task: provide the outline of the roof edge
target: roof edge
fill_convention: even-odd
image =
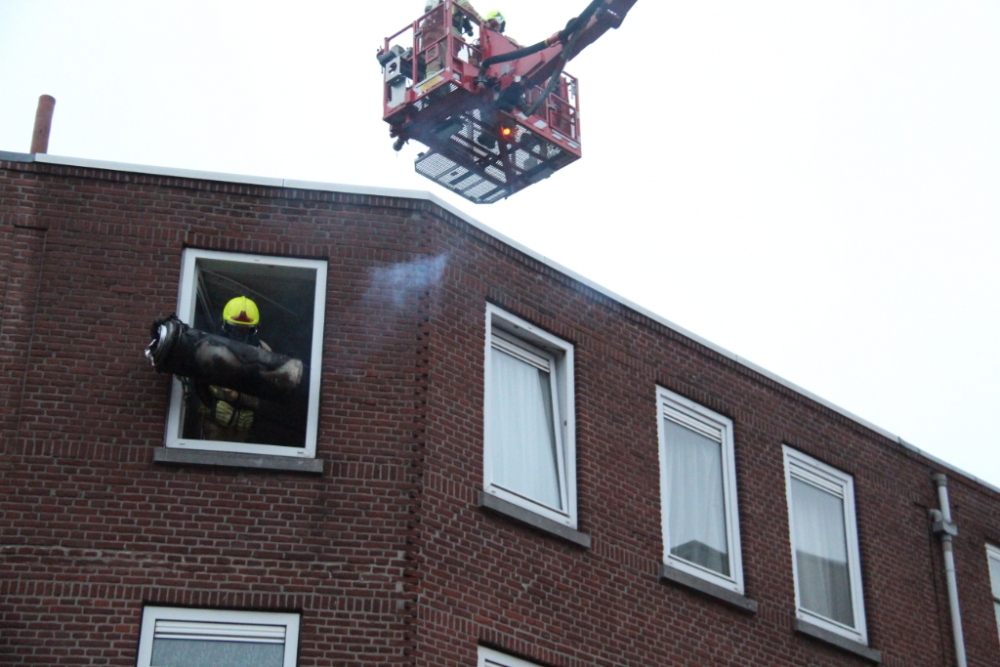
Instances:
[[[845,417],[914,453],[946,469],[999,494],[1000,488],[952,465],[907,442],[903,438],[880,427],[772,372],[718,345],[608,289],[488,226],[441,198],[427,191],[390,188],[244,175],[115,162],[73,157],[0,151],[0,160],[15,162],[31,162],[171,177],[250,185],[343,193],[348,194],[423,200],[435,205],[490,236],[587,287],[723,356]]]
[[[0,160],[5,161],[25,163],[30,163],[35,162],[35,154],[28,154],[16,152],[0,151]]]

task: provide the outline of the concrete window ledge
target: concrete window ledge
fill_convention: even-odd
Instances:
[[[871,648],[861,643],[847,638],[797,618],[794,623],[795,631],[835,646],[843,650],[866,659],[879,665],[882,660],[880,651]]]
[[[201,450],[192,450],[162,447],[154,450],[154,463],[172,465],[188,465],[305,473],[310,474],[323,474],[324,460],[296,457],[280,456]]]
[[[758,602],[734,591],[729,590],[660,562],[659,567],[659,575],[660,579],[688,588],[717,599],[748,613],[754,614],[758,613]]]
[[[525,509],[480,490],[479,495],[479,507],[515,520],[538,530],[548,533],[585,549],[591,549],[591,536]]]

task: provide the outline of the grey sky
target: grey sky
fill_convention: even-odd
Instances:
[[[1000,400],[1000,260],[1000,3],[990,1],[842,0],[835,2],[701,0],[695,4],[640,0],[623,25],[572,62],[568,70],[580,79],[584,158],[550,179],[492,207],[474,207],[413,174],[414,146],[396,156],[381,116],[380,72],[374,54],[382,39],[416,17],[424,0],[368,2],[144,2],[0,0],[0,150],[27,151],[38,94],[58,98],[49,153],[142,164],[433,191],[488,225],[624,296],[1000,487],[1000,438],[994,428]],[[585,0],[505,0],[494,7],[479,2],[479,10],[504,9],[510,33],[525,44],[549,36],[586,5]]]

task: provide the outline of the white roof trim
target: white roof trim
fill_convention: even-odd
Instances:
[[[154,166],[139,165],[43,154],[3,153],[0,159],[26,158],[26,160],[57,165],[109,170],[172,177],[271,187],[280,187],[372,196],[416,199],[431,202],[487,234],[595,291],[660,324],[804,396],[899,444],[903,447],[999,494],[999,488],[932,455],[905,441],[900,437],[733,353],[662,317],[544,256],[480,222],[465,212],[427,191],[398,189],[230,174]]]
[[[131,164],[72,157],[55,156],[47,154],[34,154],[34,162],[94,169],[101,169],[179,178],[204,180],[273,187],[283,187],[283,179],[275,178],[217,173],[183,169]]]

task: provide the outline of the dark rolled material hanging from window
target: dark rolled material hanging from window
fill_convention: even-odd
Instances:
[[[308,392],[309,367],[300,360],[227,338],[191,328],[173,315],[154,321],[150,329],[151,340],[144,353],[158,373],[167,373],[228,388],[267,400],[288,401],[300,392]]]

